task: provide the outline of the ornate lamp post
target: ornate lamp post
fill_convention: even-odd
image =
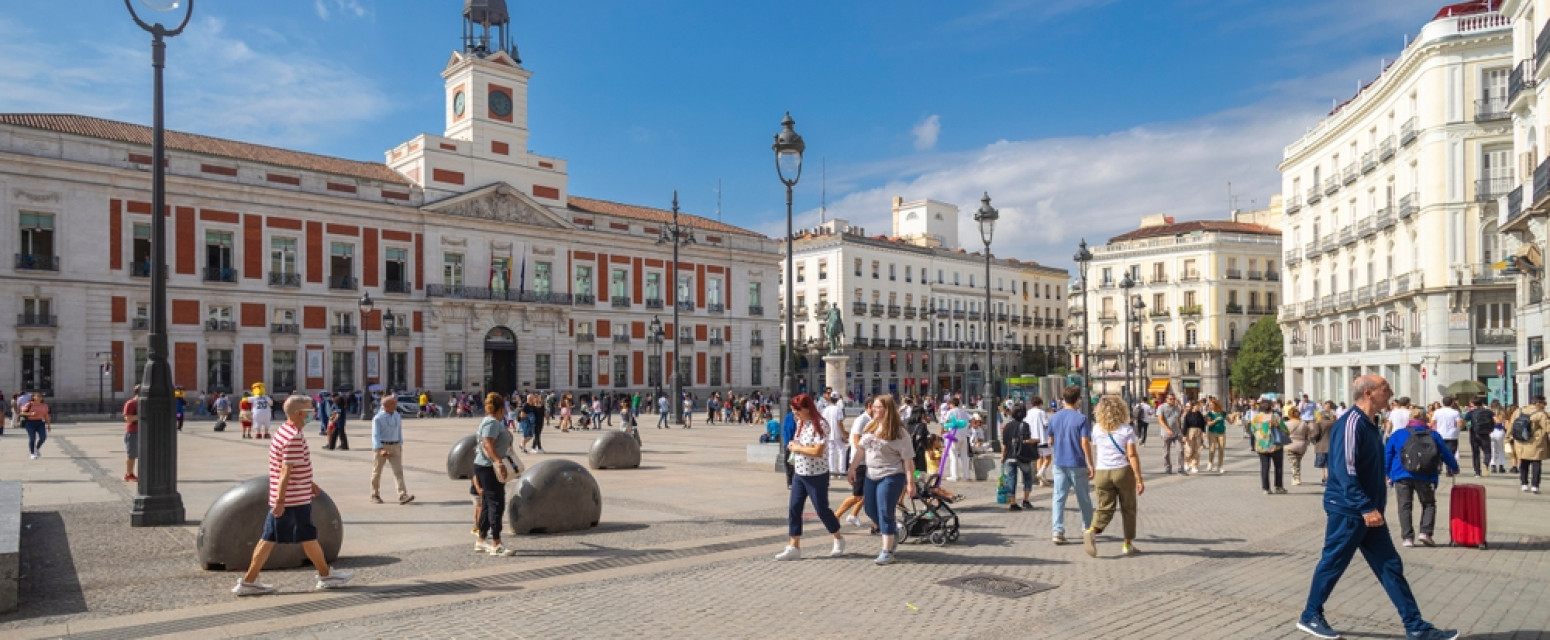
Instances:
[[[1088,281],[1090,264],[1094,256],[1089,250],[1084,238],[1079,243],[1079,248],[1073,259],[1077,263],[1079,272],[1079,285],[1081,289],[1083,316],[1082,339],[1082,375],[1084,411],[1091,420],[1092,410],[1090,396],[1090,355],[1089,351],[1090,343],[1090,308],[1088,304]]]
[[[1130,352],[1132,341],[1131,324],[1133,316],[1129,308],[1130,290],[1137,285],[1127,270],[1118,285],[1123,291],[1120,313],[1124,315],[1124,328],[1125,336],[1121,350],[1121,365],[1124,370],[1123,393],[1128,403],[1131,390],[1131,371]]]
[[[773,149],[778,177],[785,187],[787,212],[785,286],[785,327],[783,343],[783,366],[781,388],[782,402],[790,403],[792,397],[795,372],[794,323],[794,241],[792,204],[794,187],[800,179],[805,143],[800,135],[794,131],[794,121],[787,111],[781,123],[783,129],[774,136]],[[776,470],[784,472],[786,458],[782,455],[776,455]],[[785,451],[784,429],[782,429],[781,451]]]
[[[1133,335],[1133,345],[1131,349],[1135,355],[1134,363],[1136,374],[1136,389],[1132,391],[1132,403],[1137,396],[1142,396],[1142,389],[1149,389],[1149,379],[1146,373],[1145,364],[1145,347],[1143,337],[1146,305],[1138,294],[1131,305],[1131,311],[1136,323]]]
[[[659,317],[654,315],[648,326],[648,340],[651,344],[656,360],[656,366],[652,372],[654,388],[654,394],[651,404],[656,405],[656,399],[662,397],[662,380],[663,326]]]
[[[396,318],[389,307],[384,313],[382,327],[384,334],[384,348],[385,352],[384,363],[386,384],[384,386],[390,393],[398,390],[393,388],[396,379],[394,375],[393,360],[391,348],[391,338],[397,329]]]
[[[362,371],[361,388],[365,389],[369,395],[370,391],[369,372],[367,365],[369,358],[369,333],[366,329],[366,320],[374,308],[374,302],[368,292],[362,294],[358,302],[361,319],[360,323],[362,336],[364,341],[362,355]]]
[[[692,300],[686,304],[684,298],[689,292],[678,290],[678,267],[680,246],[688,244],[694,244],[696,240],[691,229],[679,222],[679,208],[676,190],[673,191],[672,210],[672,224],[662,226],[656,244],[672,243],[672,259],[671,276],[675,294],[672,321],[675,333],[675,347],[673,352],[675,359],[679,359],[682,330],[679,320],[679,310],[686,306],[692,307]],[[683,425],[683,415],[682,381],[684,374],[681,367],[675,362],[674,375],[671,384],[672,395],[670,405],[673,425]]]
[[[996,391],[992,368],[992,360],[994,356],[994,339],[992,311],[991,274],[991,263],[992,259],[990,250],[996,223],[999,218],[999,211],[990,205],[991,200],[987,192],[982,196],[981,206],[974,215],[985,249],[985,300],[983,333],[986,344],[986,372],[987,376],[984,393],[985,403],[988,420],[989,434],[999,433],[997,428],[998,414],[996,407]]]
[[[166,210],[163,87],[163,71],[165,64],[165,39],[179,35],[191,19],[193,0],[189,0],[185,14],[177,27],[170,30],[159,22],[148,24],[140,18],[129,0],[124,2],[136,24],[152,35],[153,97],[152,150],[152,212],[151,271],[150,335],[141,398],[139,402],[141,450],[139,481],[131,512],[131,526],[182,525],[185,520],[185,511],[177,485],[177,449],[171,367],[168,361],[165,216],[160,213]],[[141,0],[146,7],[156,11],[178,10],[178,2],[160,6]]]

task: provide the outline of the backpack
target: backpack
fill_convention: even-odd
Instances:
[[[1513,420],[1511,431],[1511,435],[1514,440],[1520,442],[1528,442],[1532,440],[1533,432],[1533,428],[1531,416],[1527,414],[1521,413]]]
[[[1403,468],[1409,473],[1419,475],[1435,475],[1440,471],[1441,461],[1440,451],[1430,431],[1424,428],[1413,428],[1410,436],[1401,448],[1400,457]]]
[[[1494,414],[1488,409],[1481,407],[1474,410],[1470,413],[1470,428],[1472,432],[1471,438],[1485,440],[1494,428],[1495,420]]]

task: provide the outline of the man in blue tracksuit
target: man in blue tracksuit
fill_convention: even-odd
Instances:
[[[1323,501],[1327,516],[1326,537],[1321,557],[1314,573],[1306,606],[1297,627],[1313,636],[1329,640],[1342,637],[1325,620],[1323,607],[1355,553],[1360,550],[1395,606],[1405,626],[1407,640],[1452,640],[1458,637],[1458,631],[1437,629],[1423,619],[1403,572],[1403,567],[1384,520],[1387,492],[1383,433],[1370,417],[1385,409],[1393,395],[1391,386],[1380,376],[1368,375],[1357,378],[1352,387],[1353,406],[1338,418],[1331,432],[1328,465],[1329,476]]]
[[[1406,469],[1402,460],[1404,448],[1411,438],[1430,438],[1438,451],[1439,467],[1445,467],[1451,476],[1460,472],[1457,458],[1438,432],[1430,429],[1422,422],[1413,419],[1406,428],[1397,429],[1389,436],[1385,449],[1386,465],[1389,483],[1394,487],[1398,505],[1402,544],[1406,547],[1412,547],[1417,541],[1426,546],[1433,546],[1432,536],[1434,528],[1436,508],[1435,490],[1440,480],[1440,473],[1420,474]],[[1422,504],[1418,537],[1412,526],[1412,505],[1417,500]]]

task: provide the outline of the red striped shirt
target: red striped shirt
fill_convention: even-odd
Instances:
[[[286,464],[292,465],[284,503],[287,507],[311,504],[313,488],[313,476],[309,450],[300,428],[287,421],[273,433],[269,455],[269,506],[275,506],[278,493],[280,476]]]

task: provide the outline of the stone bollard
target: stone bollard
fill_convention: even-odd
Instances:
[[[554,458],[537,463],[525,470],[512,484],[508,490],[511,494],[508,507],[509,530],[517,534],[540,533],[556,533],[597,527],[601,514],[601,494],[596,481],[587,469],[570,460]]]
[[[592,469],[608,469],[639,468],[641,460],[641,449],[639,443],[630,434],[623,431],[611,430],[600,434],[591,445],[588,456],[588,466]]]
[[[196,540],[196,551],[200,564],[207,570],[243,571],[247,569],[254,549],[262,534],[265,520],[270,508],[268,504],[269,480],[267,476],[259,476],[244,481],[220,495],[212,504],[203,517]],[[338,559],[343,539],[343,524],[339,509],[324,491],[312,499],[312,516],[326,560],[331,564]],[[277,544],[262,569],[268,570],[285,569],[311,565],[299,544]]]
[[[478,438],[476,434],[470,434],[458,440],[449,451],[447,459],[447,474],[450,479],[457,480],[472,479],[474,460],[477,452]]]

